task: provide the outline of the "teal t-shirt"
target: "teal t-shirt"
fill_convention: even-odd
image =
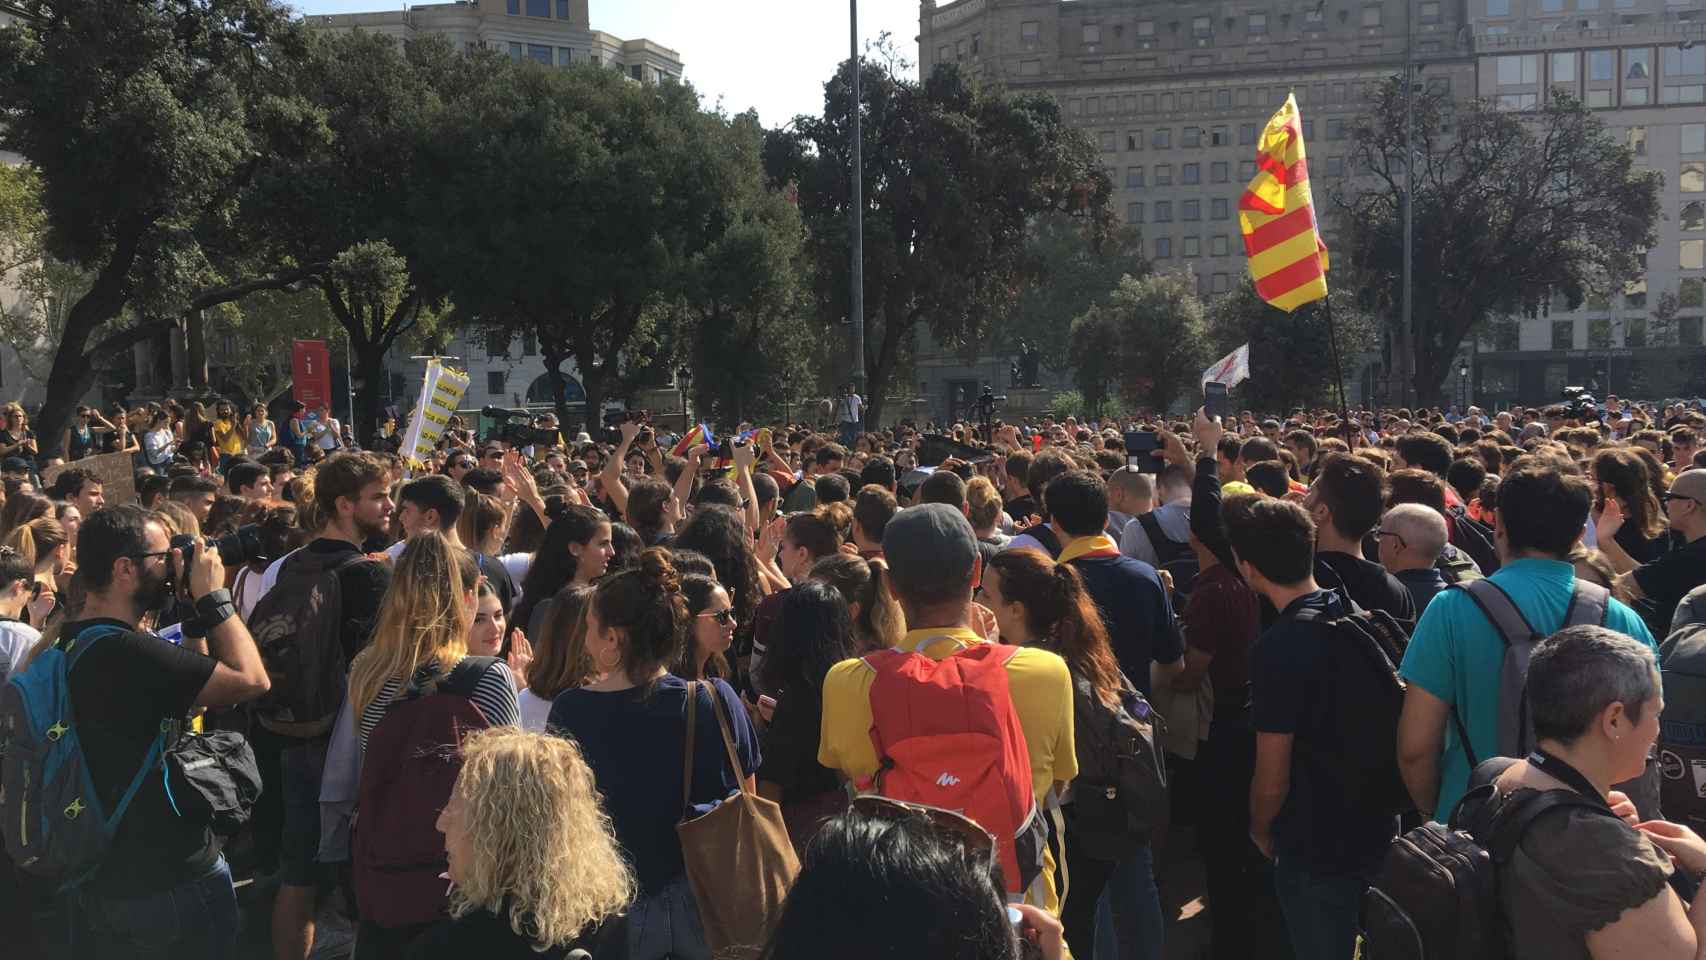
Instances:
[[[1448,588],[1432,600],[1418,624],[1401,663],[1400,676],[1450,705],[1456,705],[1469,734],[1477,759],[1497,756],[1499,695],[1504,649],[1500,635],[1474,601],[1463,591]],[[1574,567],[1563,561],[1524,558],[1508,563],[1488,579],[1507,592],[1535,630],[1545,636],[1561,628],[1573,591]],[[1448,720],[1440,766],[1440,788],[1434,816],[1443,820],[1466,790],[1470,770],[1468,758],[1455,727]],[[1643,641],[1657,653],[1657,646],[1648,628],[1634,610],[1612,599],[1603,625]]]

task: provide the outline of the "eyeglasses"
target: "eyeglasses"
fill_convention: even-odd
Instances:
[[[725,626],[733,624],[736,619],[732,609],[726,608],[719,611],[699,614],[698,617],[703,618],[712,618],[719,624]]]
[[[141,561],[157,557],[169,557],[171,554],[171,550],[154,552],[136,553],[123,555],[132,559]]]
[[[1660,495],[1659,499],[1664,502],[1668,502],[1678,500],[1684,500],[1699,504],[1702,502],[1700,498],[1678,493],[1666,492]]]
[[[1392,537],[1397,540],[1401,548],[1407,548],[1407,543],[1403,537],[1395,532],[1383,530],[1376,530],[1376,537]]]
[[[992,856],[995,849],[995,837],[975,821],[957,812],[928,805],[900,801],[874,794],[861,794],[852,800],[852,809],[865,816],[895,822],[919,817],[927,821],[938,835],[955,842],[966,851],[984,856]]]

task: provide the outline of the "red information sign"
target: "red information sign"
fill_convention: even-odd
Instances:
[[[296,340],[293,346],[293,398],[311,410],[329,405],[331,386],[330,353],[326,340]]]

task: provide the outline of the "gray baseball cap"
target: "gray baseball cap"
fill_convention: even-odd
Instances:
[[[976,535],[962,512],[946,504],[930,503],[907,508],[896,513],[883,529],[883,554],[898,590],[911,595],[937,597],[969,584],[978,555]]]

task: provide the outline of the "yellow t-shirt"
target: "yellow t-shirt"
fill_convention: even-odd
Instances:
[[[216,448],[219,453],[229,455],[241,455],[245,449],[240,426],[235,420],[216,419],[213,424],[213,434]]]
[[[1077,772],[1073,720],[1072,682],[1068,668],[1057,654],[1036,648],[1021,647],[1006,664],[1010,692],[1025,739],[1031,764],[1034,794],[1041,809],[1054,782],[1072,780]],[[838,770],[855,782],[873,775],[880,765],[870,734],[872,719],[869,696],[875,673],[862,659],[849,659],[833,666],[825,678],[818,761],[825,767]],[[970,628],[928,628],[909,632],[895,649],[915,651],[939,660],[961,647],[947,641],[956,639],[965,645],[985,642]],[[1059,905],[1053,881],[1054,863],[1051,851],[1045,848],[1043,908],[1058,915]]]

